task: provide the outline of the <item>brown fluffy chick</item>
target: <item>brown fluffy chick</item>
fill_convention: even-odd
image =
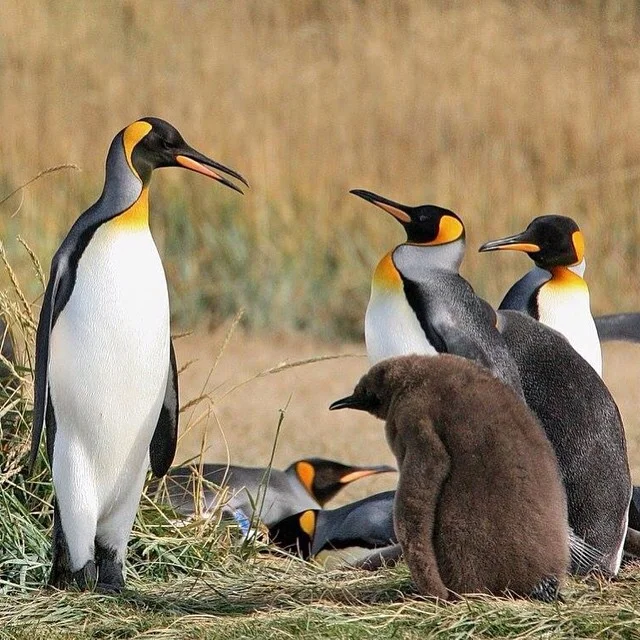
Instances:
[[[349,408],[364,410],[386,421],[386,438],[396,458],[400,477],[394,505],[394,523],[397,535],[417,589],[423,594],[449,600],[468,593],[512,594],[546,600],[555,600],[569,565],[569,551],[566,499],[554,451],[538,421],[511,389],[475,363],[454,355],[408,356],[389,359],[377,364],[360,380],[352,396],[334,402],[330,409]]]

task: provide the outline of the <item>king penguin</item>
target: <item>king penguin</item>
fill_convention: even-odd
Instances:
[[[546,215],[535,218],[522,233],[485,243],[478,251],[513,250],[526,252],[536,265],[512,286],[502,301],[499,308],[517,310],[527,313],[537,320],[561,333],[578,353],[602,376],[602,358],[600,342],[590,307],[589,289],[583,277],[585,269],[585,243],[583,234],[573,219],[558,215]]]
[[[396,471],[392,466],[354,466],[320,458],[306,458],[294,462],[283,471],[261,467],[230,466],[225,464],[205,463],[201,469],[183,466],[171,469],[166,476],[166,495],[155,480],[150,490],[157,490],[160,499],[166,498],[175,510],[183,516],[190,516],[197,512],[197,495],[200,499],[200,509],[205,515],[226,502],[227,507],[234,513],[238,511],[250,520],[256,515],[265,526],[269,527],[289,516],[308,510],[321,509],[345,487],[352,482],[373,475]],[[227,494],[217,487],[227,488]],[[199,487],[200,477],[203,483]]]
[[[496,328],[496,315],[490,305],[476,295],[471,286],[458,272],[465,250],[465,229],[460,219],[453,211],[433,205],[406,206],[370,192],[360,189],[349,192],[379,207],[399,221],[406,231],[407,240],[382,258],[374,272],[370,299],[365,318],[365,339],[371,365],[389,357],[413,353],[422,354],[450,353],[472,359],[491,370],[493,374],[522,395],[518,371],[505,343]]]
[[[96,586],[103,591],[120,591],[124,585],[123,571],[126,549],[149,462],[156,477],[166,473],[173,459],[177,440],[178,394],[176,362],[169,331],[169,301],[164,270],[149,228],[149,184],[154,168],[180,166],[210,177],[237,191],[241,190],[218,172],[224,172],[247,184],[240,174],[213,161],[189,146],[173,126],[159,118],[142,118],[116,134],[108,151],[104,188],[98,200],[77,219],[53,258],[37,331],[34,412],[31,465],[36,458],[42,429],[46,425],[48,457],[51,465],[54,491],[53,563],[48,583],[63,588],[75,581],[81,589]]]
[[[619,411],[605,384],[592,367],[572,348],[561,334],[521,312],[505,310],[496,313],[496,326],[516,366],[525,400],[542,425],[556,452],[567,495],[569,524],[575,534],[601,553],[598,563],[582,562],[580,544],[572,544],[572,572],[582,574],[596,568],[614,576],[619,571],[627,525],[628,509],[631,496],[631,482],[624,431]],[[409,241],[390,252],[379,264],[373,278],[371,296],[365,319],[365,337],[367,353],[372,364],[393,356],[414,354],[427,355],[434,354],[429,332],[433,315],[441,312],[441,308],[430,305],[429,297],[434,280],[444,274],[439,300],[459,300],[459,293],[455,288],[450,291],[444,284],[459,282],[454,278],[464,256],[464,226],[460,217],[455,216],[457,231],[447,235],[452,242],[443,246],[422,242],[418,229],[438,226],[443,210],[436,206],[407,207],[359,190],[354,193],[376,204],[400,221],[407,232]],[[449,353],[466,356],[482,364],[482,359],[473,357],[471,351],[451,349]],[[439,229],[429,237],[443,237]],[[414,230],[414,218],[419,227]],[[445,222],[444,229],[453,225]],[[412,260],[405,260],[408,252]]]
[[[393,525],[393,507],[395,491],[385,491],[334,509],[314,509],[295,514],[269,526],[269,537],[274,543],[288,551],[297,552],[305,559],[315,556],[324,550],[337,550],[356,547],[363,549],[384,548],[396,542],[396,538]]]

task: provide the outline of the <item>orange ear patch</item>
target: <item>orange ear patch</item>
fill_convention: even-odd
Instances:
[[[124,149],[126,158],[130,168],[136,176],[140,177],[132,164],[132,153],[135,146],[151,131],[152,127],[148,122],[140,121],[136,121],[128,126],[124,131],[123,136]]]
[[[296,473],[298,477],[309,493],[313,495],[312,487],[315,474],[315,470],[312,464],[305,462],[299,462],[296,466]]]
[[[308,510],[301,515],[299,520],[301,529],[305,533],[310,537],[313,537],[315,531],[316,519],[316,515],[314,511]]]
[[[575,231],[572,235],[572,242],[577,259],[576,264],[581,262],[584,258],[585,246],[584,234],[580,231]]]
[[[374,273],[373,279],[374,285],[387,289],[396,289],[402,287],[402,280],[400,274],[395,266],[392,257],[392,252],[388,252],[378,264]]]

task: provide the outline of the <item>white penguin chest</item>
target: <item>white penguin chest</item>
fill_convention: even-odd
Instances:
[[[436,351],[427,338],[414,311],[409,304],[402,288],[378,287],[374,279],[370,299],[365,318],[365,338],[368,357],[371,365],[388,358],[398,356],[411,354],[428,355],[435,355]]]
[[[139,450],[135,458],[145,456],[164,398],[169,365],[169,307],[166,280],[160,259],[148,228],[122,231],[107,224],[98,228],[79,261],[73,290],[51,333],[49,382],[57,420],[56,448],[64,446],[107,450],[110,458],[103,461],[106,465],[123,463],[132,449]]]
[[[582,279],[577,277],[569,282],[565,281],[550,281],[541,287],[537,297],[539,321],[561,333],[578,353],[602,376],[602,361],[601,348],[594,320],[590,310],[590,302],[588,288]]]

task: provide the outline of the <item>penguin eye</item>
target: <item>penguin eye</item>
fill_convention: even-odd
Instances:
[[[419,222],[425,222],[427,220],[427,216],[425,215],[420,215],[419,218]]]

